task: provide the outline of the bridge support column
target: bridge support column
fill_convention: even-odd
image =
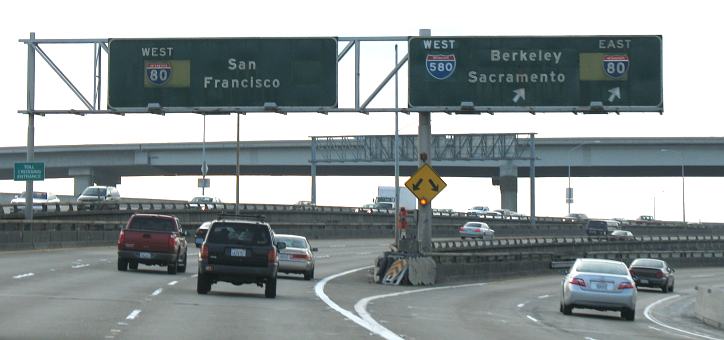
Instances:
[[[499,172],[500,176],[496,178],[493,178],[493,185],[500,185],[501,199],[501,209],[508,209],[513,211],[517,211],[517,188],[518,190],[517,181],[517,167],[511,162],[507,162],[500,167]]]
[[[94,185],[95,179],[93,175],[93,168],[70,168],[68,172],[69,176],[73,177],[74,181],[74,195],[75,197],[79,196],[86,187]]]

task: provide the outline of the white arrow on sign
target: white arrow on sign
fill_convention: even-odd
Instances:
[[[615,98],[616,99],[621,99],[621,96],[620,87],[617,87],[610,89],[607,91],[611,94],[608,99],[609,102],[613,102]]]
[[[524,88],[520,88],[513,91],[515,94],[514,99],[513,97],[513,102],[516,103],[520,100],[525,100],[525,90]]]

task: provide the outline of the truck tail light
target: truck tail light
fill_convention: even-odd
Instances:
[[[582,287],[586,287],[586,283],[585,282],[582,278],[576,278],[578,277],[571,279],[570,283],[574,285],[577,285]]]
[[[207,260],[208,258],[208,246],[205,244],[207,243],[203,243],[200,250],[199,255],[202,260]]]
[[[267,254],[267,259],[269,264],[275,263],[277,260],[277,253],[276,249],[273,248],[269,250]]]
[[[172,234],[168,236],[168,248],[171,249],[175,249],[176,243],[175,235],[173,234]]]
[[[117,246],[119,250],[122,250],[125,246],[125,235],[124,230],[121,230],[119,236],[119,238],[117,242]]]
[[[631,282],[625,281],[626,282],[621,282],[618,286],[618,288],[619,290],[624,289],[633,289],[634,287],[634,286]]]

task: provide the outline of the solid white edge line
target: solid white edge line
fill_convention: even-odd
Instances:
[[[702,338],[713,340],[721,340],[723,339],[713,337],[706,335],[684,330],[670,326],[658,320],[652,316],[651,311],[654,307],[660,303],[680,297],[680,295],[676,295],[672,296],[658,300],[650,304],[645,308],[644,312],[644,316],[652,322],[662,327],[689,335]]]
[[[19,279],[27,277],[30,277],[36,275],[33,273],[24,273],[26,274],[21,274],[13,276],[13,279]]]
[[[329,281],[342,276],[359,271],[372,268],[372,265],[350,270],[326,277],[315,285],[315,294],[330,307],[348,319],[354,322],[364,328],[374,333],[389,339],[403,339],[393,334],[394,338],[387,338],[358,316],[351,312],[342,308],[328,297],[324,291],[324,288]]]
[[[158,289],[154,291],[151,295],[152,296],[156,296],[160,294],[163,290],[162,288],[158,288]]]
[[[135,310],[133,310],[126,318],[126,320],[132,320],[136,318],[141,312],[140,308]]]
[[[387,337],[382,333],[374,332],[388,339],[403,339],[396,334],[378,323],[369,313],[366,309],[369,302],[379,299],[390,297],[394,297],[411,294],[439,290],[483,286],[487,283],[475,283],[473,284],[464,284],[460,285],[436,287],[417,289],[368,297],[360,300],[355,305],[355,310],[362,318],[366,322],[376,329],[384,332],[384,334],[390,334],[395,337]]]

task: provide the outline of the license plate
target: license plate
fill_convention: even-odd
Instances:
[[[280,254],[279,257],[280,260],[290,260],[291,258],[292,257],[288,254]]]
[[[639,283],[643,284],[647,284],[649,283],[648,280],[643,279],[639,281],[641,282]]]
[[[246,250],[244,249],[232,248],[230,251],[230,256],[237,257],[242,257],[246,256]]]
[[[144,259],[149,259],[151,258],[151,254],[147,252],[143,252],[139,253],[139,258]]]
[[[594,282],[596,281],[592,282],[595,289],[600,290],[609,290],[609,287],[607,283],[605,282]]]

